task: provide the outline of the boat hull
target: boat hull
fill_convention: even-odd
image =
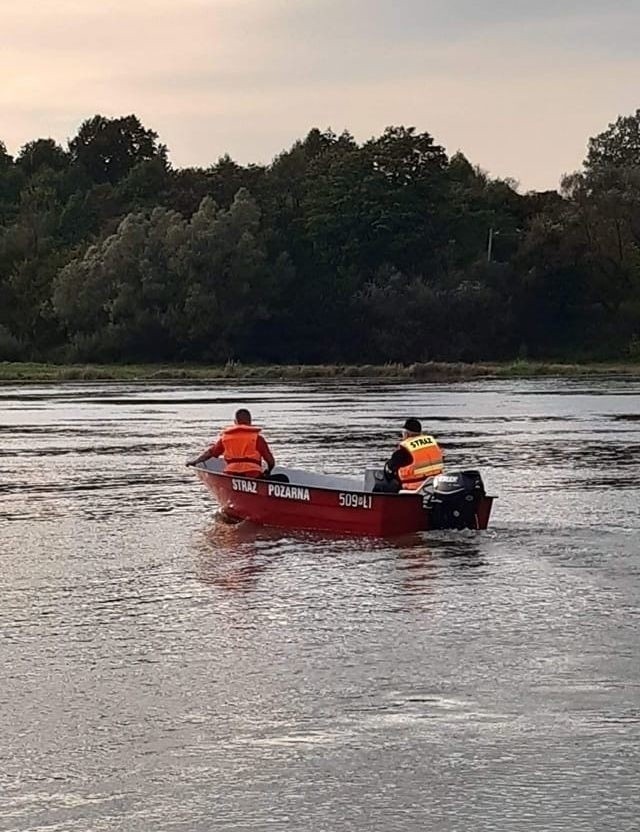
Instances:
[[[199,478],[215,498],[229,519],[250,521],[261,525],[291,529],[332,532],[340,534],[382,537],[398,536],[428,530],[430,514],[424,507],[422,495],[369,493],[359,490],[346,490],[280,483],[261,479],[236,477],[203,469],[196,469]],[[483,497],[478,504],[475,527],[479,529],[487,528],[492,502],[492,497]]]

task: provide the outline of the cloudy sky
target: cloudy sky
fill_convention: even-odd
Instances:
[[[314,126],[350,130],[359,141],[379,133],[389,124],[406,124],[431,133],[451,154],[459,149],[493,175],[517,178],[523,190],[556,187],[561,175],[580,166],[588,139],[617,117],[640,108],[640,0],[330,0],[0,0],[0,137],[14,155],[28,139],[51,136],[62,143],[73,136],[82,120],[96,113],[112,116],[135,113],[167,143],[174,165],[209,165],[225,152],[241,162],[266,162]]]

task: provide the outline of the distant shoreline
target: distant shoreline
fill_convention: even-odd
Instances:
[[[500,363],[495,362],[461,363],[431,362],[408,365],[396,364],[374,365],[277,365],[255,366],[232,362],[223,365],[135,364],[111,365],[87,364],[64,365],[60,364],[0,362],[0,383],[83,381],[215,381],[235,380],[242,381],[349,379],[373,379],[391,381],[411,381],[440,382],[479,379],[520,378],[551,376],[640,375],[640,363],[574,363],[515,361]]]

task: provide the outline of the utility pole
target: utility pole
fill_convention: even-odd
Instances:
[[[493,227],[490,227],[489,231],[487,249],[487,262],[490,263],[492,259],[493,239],[494,235],[494,231]]]

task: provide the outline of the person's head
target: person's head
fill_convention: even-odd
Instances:
[[[403,435],[405,439],[411,436],[421,435],[422,431],[422,427],[419,420],[415,418],[407,418],[403,426]]]
[[[236,411],[235,416],[235,423],[239,425],[251,425],[251,414],[247,409],[241,408]]]

